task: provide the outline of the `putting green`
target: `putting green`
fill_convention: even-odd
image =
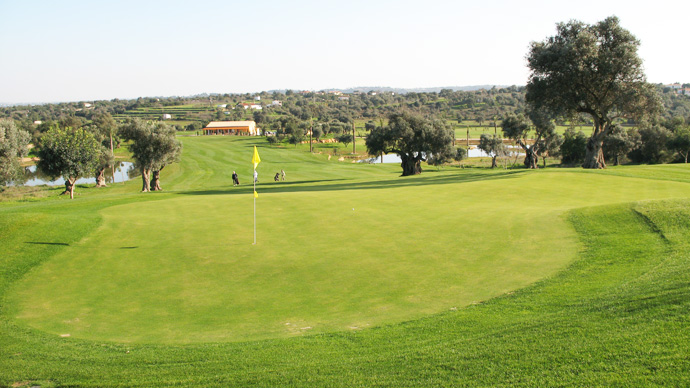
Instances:
[[[258,244],[253,246],[252,195],[223,192],[203,195],[180,194],[158,201],[132,203],[103,209],[101,226],[77,244],[70,245],[15,284],[7,300],[13,315],[24,324],[58,335],[104,341],[164,343],[183,343],[240,341],[359,329],[414,319],[481,301],[514,290],[556,273],[576,256],[578,249],[573,230],[562,217],[567,209],[598,204],[686,196],[687,183],[619,177],[593,173],[537,171],[476,176],[470,171],[451,170],[397,180],[406,183],[385,188],[373,181],[296,186],[289,190],[265,190],[257,201]]]

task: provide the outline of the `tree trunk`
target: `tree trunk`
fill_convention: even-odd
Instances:
[[[74,197],[74,191],[76,180],[76,178],[70,178],[69,181],[71,181],[70,184],[70,199],[73,199]]]
[[[60,195],[68,194],[70,195],[70,199],[73,199],[75,182],[76,182],[76,178],[68,177],[65,180],[65,189]]]
[[[160,185],[160,170],[152,170],[150,186],[150,190],[153,191],[161,191],[162,189]]]
[[[594,135],[587,140],[585,159],[582,167],[589,169],[601,169],[606,168],[606,164],[604,159],[603,148],[603,133],[599,133]]]
[[[604,138],[610,131],[612,125],[605,117],[598,117],[593,114],[595,129],[591,137],[587,140],[585,158],[582,167],[589,169],[601,169],[606,168],[606,165],[603,152],[603,142]]]
[[[493,168],[497,167],[496,158],[497,160],[497,155],[494,155],[492,158],[492,163],[491,167],[493,170]]]
[[[76,178],[68,177],[65,180],[65,191],[62,192],[61,195],[68,194],[70,195],[70,199],[73,199],[74,195],[74,187],[76,182]]]
[[[422,172],[421,165],[421,159],[419,158],[405,155],[401,155],[401,167],[403,168],[403,172],[402,176],[407,176],[419,174]]]
[[[143,186],[142,187],[142,192],[148,192],[149,190],[150,173],[150,169],[141,168],[141,173]]]
[[[524,160],[524,164],[526,168],[533,169],[537,169],[538,167],[538,157],[535,153],[533,149],[533,147],[523,147],[524,150],[526,155]]]
[[[96,187],[107,187],[106,182],[105,176],[104,171],[105,173],[105,167],[101,168],[100,168],[95,172],[96,178]]]

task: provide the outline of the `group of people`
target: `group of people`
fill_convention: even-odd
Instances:
[[[280,172],[275,174],[274,181],[284,181],[286,176],[285,172],[282,168]],[[233,182],[233,186],[239,186],[240,184],[238,174],[234,171],[233,170],[232,178]],[[254,172],[254,183],[258,183],[258,174],[256,170]]]

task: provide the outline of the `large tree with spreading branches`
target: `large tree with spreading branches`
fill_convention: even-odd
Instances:
[[[89,175],[93,172],[98,162],[102,146],[96,139],[92,133],[81,128],[61,127],[55,127],[47,132],[42,136],[38,152],[39,161],[36,166],[47,175],[56,178],[62,176],[65,181],[65,190],[63,194],[68,193],[73,200],[75,183],[78,178]]]
[[[437,119],[427,118],[408,112],[394,113],[389,116],[387,126],[380,126],[370,131],[365,140],[368,153],[373,156],[382,153],[395,153],[401,158],[402,176],[408,176],[422,173],[421,162],[432,156],[439,159],[451,159],[457,154],[453,146],[453,131],[447,123]]]
[[[132,141],[129,148],[135,161],[135,165],[141,173],[142,179],[142,192],[155,191],[161,191],[160,180],[160,173],[164,167],[179,160],[183,146],[175,139],[175,130],[166,124],[161,122],[156,123],[152,122],[146,122],[136,119],[127,122],[120,130],[124,138]]]
[[[661,106],[654,86],[646,82],[641,59],[636,54],[640,43],[629,31],[620,26],[618,17],[610,17],[591,26],[576,20],[557,24],[557,35],[540,42],[532,42],[527,59],[531,72],[527,86],[526,101],[535,108],[549,110],[552,114],[569,117],[585,114],[591,116],[594,124],[594,130],[586,145],[584,168],[606,168],[602,146],[605,138],[612,130],[618,118],[632,118],[638,120],[657,113]]]

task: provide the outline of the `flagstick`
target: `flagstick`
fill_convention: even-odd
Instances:
[[[256,194],[255,196],[256,190],[256,180],[253,175],[253,177],[252,178],[254,182],[254,191],[252,194],[252,195],[254,199],[254,241],[253,245],[256,245]],[[255,170],[254,170],[255,172],[257,171]]]

